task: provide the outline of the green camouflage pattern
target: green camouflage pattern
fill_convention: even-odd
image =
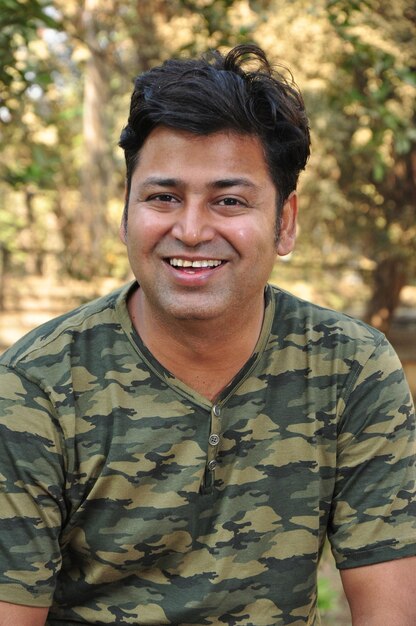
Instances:
[[[269,285],[266,291],[266,310],[263,328],[255,353],[214,405],[176,379],[159,365],[135,334],[124,302],[130,286],[83,306],[33,331],[0,358],[0,600],[49,608],[49,626],[87,624],[277,626],[320,625],[316,604],[317,565],[327,534],[339,569],[355,567],[416,554],[414,411],[400,364],[384,336],[359,321],[310,304]]]

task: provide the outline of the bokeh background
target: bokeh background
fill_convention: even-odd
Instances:
[[[258,42],[284,73],[292,72],[305,98],[312,129],[312,158],[300,181],[300,218],[297,249],[291,256],[277,262],[271,281],[310,300],[358,316],[385,332],[400,355],[414,395],[416,390],[416,8],[412,0],[159,0],[0,0],[0,352],[32,327],[131,278],[125,253],[117,234],[124,198],[124,167],[122,151],[116,145],[126,119],[134,76],[172,56],[190,56],[214,47],[224,50],[240,42]],[[351,621],[328,548],[320,567],[320,603],[324,626],[348,626]]]

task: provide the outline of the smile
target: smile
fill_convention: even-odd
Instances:
[[[170,265],[174,267],[193,268],[213,268],[217,267],[222,264],[221,260],[206,259],[202,260],[195,260],[193,261],[185,259],[176,258],[172,258],[168,260]]]

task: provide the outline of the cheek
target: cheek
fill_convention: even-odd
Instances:
[[[230,240],[235,241],[235,247],[239,248],[247,255],[262,257],[265,255],[276,255],[275,232],[273,226],[268,222],[264,222],[239,226],[232,230],[230,234]]]
[[[168,232],[170,228],[168,221],[164,215],[159,213],[136,209],[129,215],[127,235],[128,242],[138,244],[145,249],[150,248]]]

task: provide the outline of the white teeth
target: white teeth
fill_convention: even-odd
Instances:
[[[173,258],[169,260],[170,265],[177,267],[184,267],[186,268],[191,267],[195,268],[210,267],[216,267],[221,264],[221,260],[197,260],[193,261],[176,258]]]

